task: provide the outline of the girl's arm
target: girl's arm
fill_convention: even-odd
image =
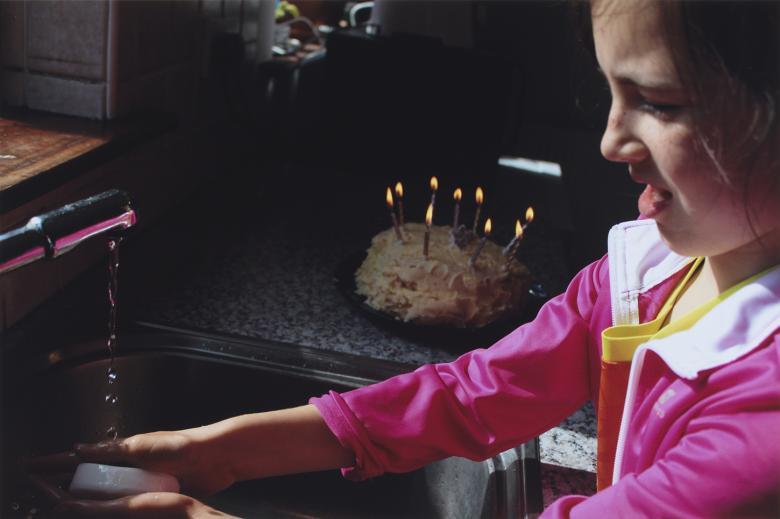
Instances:
[[[610,323],[607,262],[604,258],[578,273],[565,293],[547,303],[534,321],[519,328],[490,348],[475,350],[450,363],[424,366],[414,372],[391,378],[384,382],[342,394],[332,393],[312,401],[340,442],[355,453],[355,465],[343,472],[351,479],[362,479],[386,472],[402,472],[412,470],[438,459],[453,455],[481,460],[524,442],[557,424],[592,396],[592,366],[597,366],[596,346],[592,340],[593,313],[601,313],[595,321]],[[596,301],[606,297],[606,304]]]
[[[163,431],[136,435],[125,439],[76,446],[76,455],[64,462],[126,463],[146,469],[171,474],[179,480],[183,492],[199,495],[211,495],[239,481],[277,475],[337,468],[350,465],[354,459],[353,454],[338,442],[314,407],[307,405],[283,410],[237,416],[205,426],[177,431]],[[47,459],[37,459],[32,469],[47,468]]]
[[[212,455],[216,463],[226,464],[236,481],[254,479],[268,476],[333,469],[348,466],[354,462],[354,456],[351,451],[342,446],[328,428],[317,410],[311,405],[288,409],[233,417],[206,427]]]

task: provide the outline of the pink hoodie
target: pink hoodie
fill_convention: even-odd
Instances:
[[[356,466],[343,470],[346,477],[357,479],[416,469],[434,460],[455,455],[480,461],[528,440],[559,423],[589,399],[597,400],[602,330],[611,325],[644,322],[653,318],[684,272],[689,260],[666,249],[652,219],[619,224],[610,232],[609,255],[587,267],[575,277],[566,291],[546,304],[534,321],[522,326],[489,348],[472,351],[447,364],[427,365],[384,382],[342,394],[333,393],[311,400],[339,440],[356,454]],[[780,269],[776,268],[723,301],[689,330],[642,345],[634,356],[615,463],[614,485],[592,497],[566,496],[545,511],[544,517],[695,517],[754,512],[778,505],[780,478]]]

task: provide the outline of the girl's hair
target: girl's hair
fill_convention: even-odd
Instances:
[[[721,180],[730,185],[734,185],[733,173],[740,172],[745,190],[755,167],[772,170],[777,176],[778,162],[778,118],[780,87],[780,34],[777,29],[780,3],[772,0],[748,0],[734,1],[712,0],[650,0],[661,7],[662,23],[666,34],[661,35],[669,41],[676,68],[693,101],[694,118],[700,146],[711,158]],[[593,51],[593,43],[590,2],[576,2],[575,9],[581,30],[580,36],[585,46]],[[596,6],[599,15],[609,10],[627,7],[620,1],[599,0]]]

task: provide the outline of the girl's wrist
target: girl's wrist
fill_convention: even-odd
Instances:
[[[231,423],[231,419],[222,421],[188,430],[191,443],[190,448],[190,455],[193,464],[202,467],[214,473],[227,475],[233,482],[237,481],[235,462],[229,454],[233,451],[226,447],[227,440],[234,428]]]

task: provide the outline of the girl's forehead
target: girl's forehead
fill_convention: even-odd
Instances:
[[[599,17],[617,15],[631,13],[641,13],[648,9],[655,10],[662,4],[662,0],[590,0],[591,14],[594,19]]]
[[[657,36],[663,25],[662,20],[662,5],[660,1],[637,0],[596,0],[591,3],[591,17],[594,30],[602,30],[606,28],[619,29],[630,34],[645,33]]]
[[[659,1],[634,0],[624,1],[601,0],[593,3],[593,27],[597,58],[601,67],[607,75],[631,80],[638,83],[655,83],[674,84],[678,83],[678,76],[670,46],[670,28],[664,25]]]

